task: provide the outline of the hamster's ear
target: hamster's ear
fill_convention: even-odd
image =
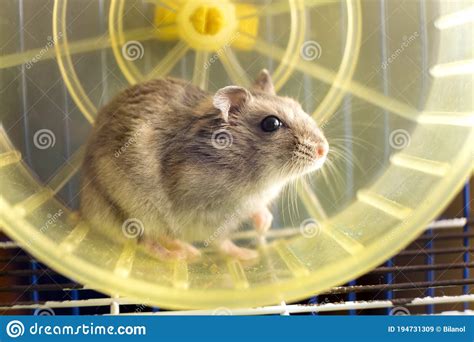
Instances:
[[[218,90],[213,98],[213,103],[214,107],[220,110],[223,118],[226,121],[228,121],[229,111],[233,110],[237,110],[239,111],[252,100],[252,96],[248,90],[242,87],[236,86],[228,86]]]
[[[267,69],[262,69],[255,81],[252,88],[257,91],[268,93],[272,95],[276,95],[276,94],[272,80],[270,75]]]

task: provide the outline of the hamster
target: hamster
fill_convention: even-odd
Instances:
[[[273,219],[268,205],[278,196],[285,185],[296,178],[320,168],[326,160],[329,146],[324,134],[311,117],[305,113],[299,103],[290,98],[277,96],[269,73],[263,69],[250,89],[238,86],[227,86],[211,94],[185,81],[171,78],[151,80],[128,88],[101,109],[87,145],[82,169],[81,214],[93,226],[114,237],[130,237],[131,233],[126,231],[128,223],[134,225],[134,237],[147,251],[165,259],[199,257],[200,251],[191,244],[199,240],[214,246],[223,253],[243,260],[254,259],[257,255],[256,251],[238,246],[228,238],[244,221],[251,219],[257,232],[262,235],[270,228]]]

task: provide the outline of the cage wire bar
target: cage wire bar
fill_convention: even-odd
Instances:
[[[26,67],[23,63],[20,67],[21,69],[21,88],[22,96],[21,107],[23,119],[24,134],[25,144],[26,151],[25,156],[26,161],[31,165],[32,160],[31,155],[31,149],[28,143],[29,131],[28,113],[27,106],[27,94],[26,71]],[[25,46],[25,33],[23,29],[25,23],[24,18],[24,4],[23,0],[20,0],[18,4],[18,20],[21,27],[19,31],[19,39],[20,51],[22,52],[26,51]],[[39,293],[36,291],[32,291],[32,299],[38,302],[39,298]],[[37,275],[32,275],[31,280],[31,284],[37,284],[38,280]],[[38,265],[37,265],[36,261],[32,260],[30,265],[31,265],[32,270],[36,270]]]
[[[386,0],[380,0],[380,23],[381,27],[380,32],[381,56],[381,63],[387,60],[388,56],[388,42],[386,38],[387,36],[387,20],[386,22],[387,15]],[[389,83],[388,81],[390,65],[388,68],[382,68],[381,74],[382,78],[383,90],[384,95],[389,96]],[[390,131],[388,120],[388,112],[384,108],[384,135],[387,137]],[[389,157],[389,151],[388,147],[384,144],[384,161],[387,161]],[[388,301],[393,299],[393,292],[389,290],[385,292],[385,297]],[[393,281],[393,274],[388,272],[387,277],[387,282],[390,286]],[[386,262],[387,267],[393,267],[393,259],[391,258]],[[389,314],[389,308],[387,308],[387,314]]]
[[[425,103],[426,99],[427,87],[428,79],[427,81],[428,69],[429,69],[427,52],[429,47],[428,46],[428,40],[426,27],[427,23],[426,18],[426,5],[422,0],[419,4],[420,22],[420,39],[422,48],[421,49],[421,58],[422,76],[420,98],[419,104],[419,108],[424,108]],[[430,252],[433,247],[433,241],[431,238],[428,243],[428,253],[426,263],[431,266],[434,262],[434,256]],[[429,270],[426,276],[428,282],[434,281],[434,271]],[[434,314],[434,306],[429,304],[426,308],[426,314]],[[428,288],[426,295],[429,297],[433,297],[435,293],[433,288]],[[428,234],[432,235],[432,230],[428,230]]]
[[[470,182],[468,181],[463,189],[463,214],[466,219],[466,223],[463,229],[464,234],[466,235],[463,239],[463,245],[467,250],[470,246],[470,240],[469,235],[470,231],[470,227],[468,223],[470,219],[471,202],[470,191]],[[466,250],[463,255],[463,262],[467,265],[470,260],[470,256],[468,251]],[[470,275],[469,268],[466,266],[463,270],[463,279],[469,279]],[[463,288],[463,294],[468,294],[470,289],[469,285],[465,285]],[[464,310],[468,310],[468,304],[464,302]]]

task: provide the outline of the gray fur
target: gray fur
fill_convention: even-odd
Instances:
[[[111,235],[121,235],[117,230],[127,218],[135,218],[143,222],[145,237],[153,239],[165,235],[189,241],[208,239],[218,229],[220,233],[219,239],[224,239],[258,209],[266,206],[277,197],[284,185],[292,179],[320,167],[323,161],[317,163],[312,154],[315,145],[327,143],[321,131],[295,100],[274,95],[270,77],[267,73],[258,77],[248,101],[231,107],[227,118],[214,106],[212,95],[184,81],[174,79],[154,80],[133,86],[120,94],[100,111],[87,147],[83,170],[81,201],[81,214],[94,225]],[[262,132],[260,122],[269,115],[276,115],[285,123],[285,127],[274,133]],[[231,135],[233,144],[225,148],[216,148],[212,138],[215,132],[223,129]]]

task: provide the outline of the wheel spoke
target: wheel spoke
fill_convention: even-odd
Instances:
[[[193,78],[192,80],[193,84],[207,91],[208,86],[209,68],[210,67],[209,52],[205,51],[196,51],[195,58],[194,68],[193,73]]]
[[[301,186],[297,188],[299,198],[303,201],[306,208],[311,208],[307,210],[309,210],[315,219],[321,222],[327,220],[328,217],[320,201],[314,193],[307,181],[305,179],[301,179],[299,185]]]
[[[47,183],[48,186],[53,192],[55,194],[61,190],[73,176],[77,173],[80,168],[83,159],[84,153],[84,147],[81,147],[75,152],[73,154],[65,163]]]
[[[236,84],[246,87],[250,86],[251,83],[248,77],[246,71],[242,67],[239,62],[233,50],[229,47],[224,49],[220,55],[220,60],[227,72],[232,81]]]
[[[95,51],[111,47],[111,41],[108,34],[101,36],[83,39],[68,43],[69,51],[70,55]],[[34,49],[23,52],[0,56],[0,69],[7,68],[26,63],[31,60],[34,56],[38,55],[43,49]],[[140,28],[128,31],[125,34],[126,41],[133,40],[146,41],[155,38],[157,30],[166,27],[173,26],[176,24],[170,24],[157,27],[148,27]],[[42,54],[40,61],[45,61],[54,58],[56,55],[54,49],[49,49]],[[60,46],[62,41],[57,41]]]
[[[144,0],[145,3],[148,3],[153,4],[157,6],[163,7],[173,12],[176,12],[181,1],[177,0]]]
[[[162,77],[170,73],[173,68],[178,62],[187,52],[189,50],[189,46],[184,42],[180,40],[168,53],[154,68],[147,77],[149,79],[160,77]]]
[[[245,14],[237,19],[241,20],[258,16],[258,17],[265,16],[273,16],[290,12],[291,9],[290,4],[291,0],[287,0],[285,1],[273,2],[267,5],[259,6],[256,11],[251,14]],[[342,0],[306,0],[304,4],[305,8],[307,9],[315,7],[323,6],[328,5],[339,4]]]

